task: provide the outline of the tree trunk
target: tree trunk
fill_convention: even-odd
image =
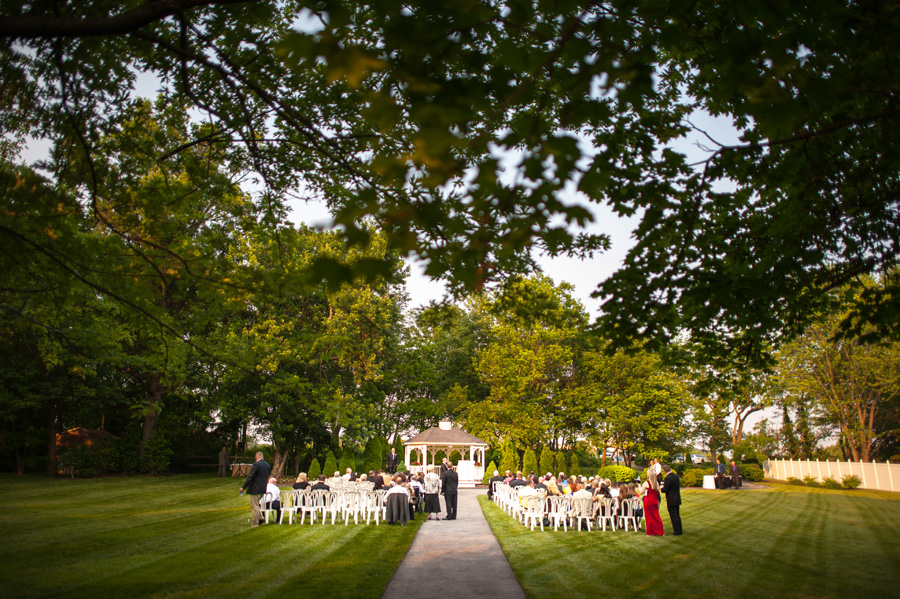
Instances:
[[[47,420],[48,438],[47,476],[54,477],[58,474],[56,447],[57,425],[57,411],[55,401],[50,401],[48,405],[48,416]]]
[[[283,476],[287,455],[284,451],[279,448],[277,448],[274,455],[272,468],[270,476],[274,477],[280,480]]]
[[[160,373],[154,373],[149,376],[147,383],[147,389],[149,398],[147,411],[143,426],[140,453],[141,461],[144,458],[145,448],[155,432],[157,427],[160,412],[164,396],[166,392],[165,387],[160,383]]]

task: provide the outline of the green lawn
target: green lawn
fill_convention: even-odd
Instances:
[[[404,527],[330,524],[249,527],[249,501],[237,493],[242,480],[199,475],[75,480],[1,475],[0,488],[0,595],[13,598],[40,597],[140,598],[145,597],[380,597],[411,543],[422,520]]]
[[[838,491],[774,484],[767,490],[714,491],[684,490],[682,512],[684,536],[648,537],[642,532],[609,531],[577,532],[527,530],[481,496],[483,510],[529,599],[541,598],[620,597],[763,597],[767,599],[786,597],[832,597],[839,598],[897,597],[900,593],[900,494],[864,491]],[[672,530],[663,502],[663,522],[667,532]]]

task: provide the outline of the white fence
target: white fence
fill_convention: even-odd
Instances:
[[[861,488],[890,491],[900,491],[900,464],[882,463],[826,461],[812,460],[777,460],[766,460],[762,466],[767,479],[785,480],[790,477],[802,479],[807,476],[813,476],[820,481],[829,476],[840,482],[843,476],[852,474],[858,476],[862,482]]]

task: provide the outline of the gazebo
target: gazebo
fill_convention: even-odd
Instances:
[[[481,483],[484,473],[485,453],[489,445],[476,437],[461,429],[453,428],[449,420],[442,420],[438,427],[432,427],[413,437],[404,443],[405,463],[410,472],[437,471],[441,465],[435,462],[435,455],[442,450],[448,457],[454,451],[460,452],[464,459],[460,459],[456,468],[459,479],[459,487],[470,488]],[[417,465],[411,464],[417,461]]]

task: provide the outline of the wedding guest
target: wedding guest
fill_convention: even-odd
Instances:
[[[293,489],[298,490],[305,490],[309,488],[308,478],[306,473],[300,472],[295,482],[292,486]]]
[[[439,513],[441,509],[439,498],[439,479],[436,473],[430,472],[425,475],[424,492],[424,512],[428,514],[428,520],[440,520]]]
[[[664,531],[663,526],[659,511],[660,492],[658,482],[652,467],[648,472],[647,479],[641,486],[643,501],[644,513],[646,532],[648,536],[664,536]]]

